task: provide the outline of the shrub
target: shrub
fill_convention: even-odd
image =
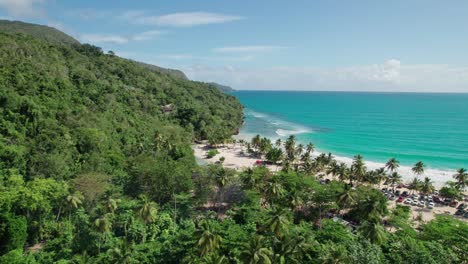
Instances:
[[[212,149],[208,151],[206,156],[207,156],[208,159],[212,158],[218,154],[220,153],[215,149]]]

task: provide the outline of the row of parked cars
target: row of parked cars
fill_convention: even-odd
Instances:
[[[427,208],[432,209],[434,208],[436,203],[443,205],[447,205],[452,207],[456,207],[458,203],[456,200],[448,199],[444,199],[438,196],[439,192],[435,190],[434,195],[419,195],[415,194],[411,195],[406,191],[395,190],[391,188],[382,188],[382,191],[386,197],[390,200],[396,200],[397,203],[404,203],[410,205],[421,207],[427,206]]]

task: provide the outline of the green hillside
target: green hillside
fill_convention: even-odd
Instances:
[[[104,171],[113,162],[111,158],[124,159],[128,156],[140,153],[151,147],[153,137],[156,132],[183,137],[179,141],[189,143],[193,138],[219,140],[226,138],[240,125],[242,108],[235,98],[223,94],[213,87],[200,83],[178,79],[145,68],[136,63],[113,56],[102,54],[101,49],[88,45],[72,46],[54,46],[45,41],[22,35],[0,34],[0,59],[3,63],[0,67],[0,94],[2,131],[0,135],[1,169],[16,168],[28,177],[40,176],[45,177],[68,178],[83,170],[83,165],[76,166],[78,162]],[[165,113],[163,107],[169,105],[171,111]],[[96,156],[100,156],[97,164],[92,165]]]
[[[38,38],[43,39],[51,43],[58,44],[80,44],[77,40],[70,36],[54,28],[42,25],[27,23],[19,21],[0,20],[0,32],[11,33],[13,34],[18,33],[28,35]]]
[[[51,43],[58,44],[73,45],[80,44],[79,41],[68,35],[52,27],[47,26],[28,23],[18,21],[0,20],[0,32],[8,33],[13,34],[23,34],[33,36],[33,37],[45,40]],[[178,70],[165,68],[153,65],[140,62],[134,62],[142,66],[155,71],[171,75],[172,77],[181,79],[188,80],[188,79],[182,71]]]

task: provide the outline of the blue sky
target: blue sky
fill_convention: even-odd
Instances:
[[[121,56],[159,65],[183,70],[192,80],[214,81],[232,86],[237,89],[298,90],[420,91],[439,92],[468,92],[468,1],[423,1],[419,0],[403,1],[304,1],[222,1],[218,0],[178,1],[87,1],[43,0],[0,0],[0,17],[37,23],[53,26],[73,36],[82,42],[87,42],[115,52]]]

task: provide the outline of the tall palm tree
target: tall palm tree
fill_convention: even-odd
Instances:
[[[280,146],[281,148],[282,142],[282,141],[279,137],[275,142],[275,146],[279,148]]]
[[[71,217],[71,213],[73,209],[76,209],[83,204],[84,197],[81,192],[77,191],[76,191],[72,194],[68,195],[66,199],[67,203],[68,211],[68,215],[69,219]],[[58,215],[57,219],[57,221],[59,217]]]
[[[391,183],[393,187],[393,191],[395,191],[395,187],[397,183],[398,184],[401,183],[402,179],[402,176],[396,172],[394,172],[388,176],[388,179],[390,183]]]
[[[348,185],[345,185],[345,188],[343,192],[339,197],[337,203],[339,205],[340,209],[344,209],[349,208],[355,203],[357,202],[358,196],[356,190]]]
[[[279,198],[283,197],[284,193],[285,195],[285,190],[282,184],[278,181],[274,179],[270,179],[266,184],[265,189],[266,197],[270,204],[270,206],[273,206],[273,202]]]
[[[272,212],[272,213],[267,221],[266,225],[266,229],[274,233],[276,238],[280,238],[287,233],[288,233],[288,229],[289,221],[287,215],[287,211],[284,209],[277,209]]]
[[[333,178],[338,175],[339,175],[341,167],[340,168],[340,164],[339,164],[335,161],[331,163],[326,172],[328,173],[326,174],[331,174]]]
[[[200,249],[200,254],[203,256],[212,252],[218,249],[222,240],[222,238],[212,224],[206,220],[202,220],[199,224],[198,228],[195,233],[195,235],[197,238],[196,246]]]
[[[375,221],[364,221],[360,227],[358,228],[360,234],[371,242],[375,244],[382,244],[385,240],[387,236],[385,229],[381,224],[374,220]]]
[[[296,156],[300,157],[300,155],[301,157],[304,151],[304,145],[302,144],[298,144],[298,146],[296,148]]]
[[[99,236],[98,243],[98,252],[100,253],[101,244],[103,239],[110,231],[112,229],[111,214],[108,213],[99,218],[95,219],[94,224],[94,225],[96,229],[101,235]]]
[[[241,253],[241,257],[244,263],[253,264],[272,264],[273,252],[271,248],[264,245],[265,244],[263,236],[254,235],[250,241],[244,245],[244,249]]]
[[[157,208],[157,204],[149,200],[147,196],[145,195],[140,195],[140,198],[142,203],[140,209],[138,210],[138,214],[141,218],[145,224],[151,223],[155,221],[157,217],[157,212],[158,212]]]
[[[385,165],[385,168],[391,172],[392,173],[398,169],[399,165],[400,162],[396,159],[394,158],[390,158],[392,159],[389,159]]]
[[[346,164],[342,162],[342,163],[339,164],[339,170],[337,176],[338,174],[338,177],[339,181],[343,182],[348,179],[349,179],[350,173],[350,172]]]
[[[363,157],[360,155],[356,155],[354,158],[353,163],[351,167],[351,172],[353,177],[354,176],[357,182],[361,182],[364,178],[366,174],[367,169],[365,165],[364,164]],[[351,184],[353,183],[351,182],[350,182]]]
[[[429,194],[433,192],[435,188],[434,189],[433,183],[430,178],[426,177],[425,178],[421,185],[421,190],[425,195]]]
[[[374,175],[378,183],[380,189],[380,187],[382,182],[388,181],[387,180],[387,178],[388,176],[385,171],[385,168],[380,168],[375,170],[375,175]]]
[[[306,152],[310,154],[312,154],[314,152],[315,148],[314,144],[312,143],[308,143],[306,146]]]
[[[455,186],[459,191],[463,191],[465,190],[467,185],[468,185],[468,174],[466,170],[467,169],[461,168],[457,170],[457,173],[452,177],[456,180],[455,185]]]
[[[291,163],[295,161],[296,157],[296,139],[295,135],[292,135],[288,137],[288,138],[284,143],[286,154],[287,158]]]
[[[419,191],[421,187],[421,181],[416,177],[414,177],[412,181],[411,181],[409,185],[409,190],[410,188],[412,195],[414,192],[415,191]]]
[[[417,177],[421,176],[424,172],[424,168],[425,166],[423,162],[422,161],[418,161],[413,167],[412,169],[413,173],[415,173]]]

